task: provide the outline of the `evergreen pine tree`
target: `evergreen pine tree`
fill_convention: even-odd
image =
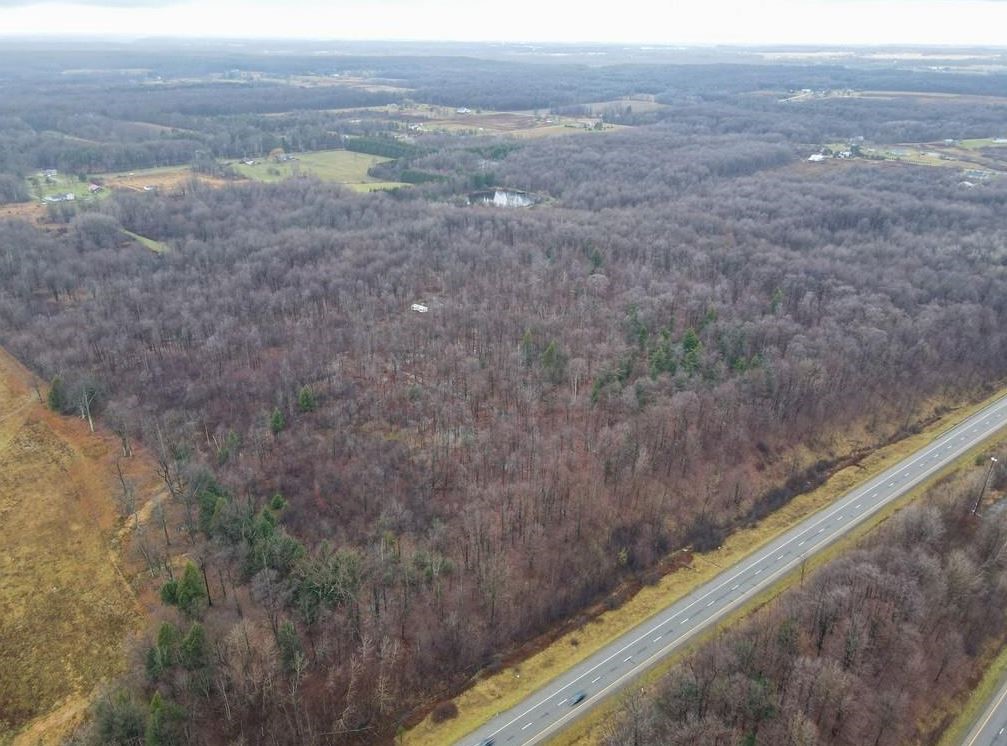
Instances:
[[[270,419],[270,428],[274,436],[277,435],[284,430],[286,425],[284,416],[282,412],[279,408],[275,408],[272,413]]]

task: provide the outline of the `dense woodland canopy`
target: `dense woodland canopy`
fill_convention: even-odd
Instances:
[[[730,75],[707,71],[650,71],[670,90],[716,92],[682,99],[650,127],[524,143],[467,138],[431,140],[385,170],[429,174],[433,182],[388,194],[357,195],[310,179],[212,188],[193,184],[180,195],[120,194],[47,233],[17,220],[0,223],[0,342],[51,381],[50,404],[70,414],[99,417],[129,444],[139,439],[154,455],[179,512],[163,533],[188,546],[212,593],[200,591],[197,565],[164,585],[165,625],[144,651],[131,685],[145,702],[158,692],[148,723],[164,742],[353,743],[387,739],[410,713],[456,691],[471,675],[630,581],[646,580],[670,551],[716,546],[727,531],[763,516],[849,457],[911,429],[930,407],[986,392],[1007,374],[1007,184],[996,178],[965,189],[955,170],[863,163],[806,164],[807,141],[865,131],[987,136],[998,106],[964,103],[938,128],[913,104],[896,123],[891,102],[820,102],[797,108],[726,93]],[[234,84],[235,95],[217,98],[215,86],[165,87],[138,116],[177,129],[169,134],[121,127],[93,156],[101,163],[167,162],[204,146],[217,156],[293,140],[292,121],[303,137],[342,138],[341,115],[312,110],[267,120],[262,111],[337,106],[336,97],[385,94]],[[25,135],[4,157],[7,171],[80,155],[79,144],[43,132],[86,130],[94,138],[142,95],[129,88],[102,113],[7,114],[0,126]],[[528,211],[465,206],[467,189],[492,182],[532,190],[545,200]],[[640,69],[579,70],[593,99],[648,82]],[[419,65],[415,80],[462,104],[460,61]],[[511,67],[513,88],[485,87],[502,63],[485,63],[467,79],[502,107],[528,83],[525,67]],[[136,539],[149,567],[159,572],[166,549],[157,530]],[[742,74],[741,86],[809,73],[783,66]],[[169,251],[155,255],[127,238],[122,229],[165,243]],[[572,70],[557,65],[536,80],[559,87]],[[129,699],[105,702],[105,714],[131,712]],[[536,94],[534,105],[564,104]]]
[[[931,742],[958,710],[952,699],[967,691],[988,652],[1002,644],[1005,629],[1004,608],[1007,601],[1007,518],[1001,509],[979,520],[967,512],[986,476],[986,463],[967,476],[933,489],[923,504],[910,507],[864,546],[833,561],[740,628],[709,644],[665,676],[650,693],[632,696],[603,741],[612,746],[713,746],[717,744],[764,743],[782,746],[872,744],[879,746]],[[1000,469],[995,481],[1000,490],[1007,485],[1007,471]]]

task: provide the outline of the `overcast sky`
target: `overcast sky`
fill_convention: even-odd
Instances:
[[[56,3],[19,0],[0,0],[0,35],[75,34],[79,35],[237,37],[489,41],[585,41],[675,44],[896,44],[1007,45],[1007,0],[491,0],[245,0],[201,0],[82,0]]]

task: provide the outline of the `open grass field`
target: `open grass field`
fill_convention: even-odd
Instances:
[[[82,181],[75,175],[59,173],[54,176],[46,176],[34,174],[26,179],[31,193],[37,201],[47,197],[72,193],[77,200],[93,198],[88,191],[88,181]]]
[[[31,202],[15,203],[0,205],[0,220],[7,219],[21,219],[37,223],[42,221],[46,214],[45,206],[35,200]]]
[[[960,147],[972,150],[990,147],[1007,147],[1007,137],[1003,136],[992,138],[968,139],[959,142]]]
[[[865,144],[861,146],[862,158],[851,159],[855,162],[874,161],[956,169],[965,172],[987,172],[989,176],[1005,172],[1004,163],[996,160],[986,152],[990,149],[1007,148],[1007,138],[985,138],[950,142],[882,144]],[[826,143],[833,152],[839,152],[849,148],[848,143]],[[836,159],[831,164],[851,162]]]
[[[487,135],[491,136],[510,135],[523,138],[573,134],[591,131],[597,119],[591,116],[569,117],[534,111],[509,111],[465,110],[429,104],[409,103],[347,109],[334,109],[329,111],[347,114],[358,114],[362,117],[388,120],[418,136],[425,134]],[[603,109],[611,105],[633,106],[634,110],[649,111],[664,106],[650,101],[620,100],[589,105],[602,107],[595,116],[600,116]],[[606,124],[603,130],[610,131],[620,127]],[[274,113],[266,116],[283,117],[286,113]]]
[[[130,231],[123,229],[122,232],[139,243],[146,248],[153,252],[158,254],[166,252],[170,249],[166,244]]]
[[[0,744],[53,744],[82,718],[95,685],[124,669],[124,642],[142,627],[145,614],[126,578],[131,571],[122,562],[123,525],[114,498],[118,486],[114,463],[120,450],[114,436],[90,433],[85,422],[53,414],[39,403],[33,376],[6,352],[0,349],[0,519],[4,525],[0,545]],[[141,499],[157,490],[153,469],[139,456],[123,461],[124,474],[135,484]]]
[[[454,700],[458,708],[458,717],[436,725],[429,716],[405,734],[403,743],[409,746],[434,746],[455,741],[500,711],[510,708],[564,670],[587,657],[617,637],[717,575],[724,569],[835,500],[857,484],[882,471],[923,446],[942,432],[1007,391],[1002,391],[979,404],[960,408],[936,419],[919,433],[877,450],[857,464],[841,470],[816,490],[799,496],[755,526],[737,531],[730,535],[721,547],[711,552],[691,555],[691,563],[663,577],[657,584],[643,588],[618,608],[597,615],[579,629],[565,634],[524,660],[497,673],[478,680]],[[904,502],[900,499],[874,517],[888,516]],[[740,611],[751,610],[753,602],[748,602]],[[707,638],[705,633],[697,636],[697,641]],[[599,719],[593,716],[588,721],[596,724]],[[783,589],[778,583],[774,596]],[[833,556],[831,547],[823,555]],[[853,534],[862,536],[862,528]],[[868,525],[878,525],[872,518]],[[737,612],[728,619],[739,618]]]
[[[144,191],[146,187],[153,187],[160,191],[169,192],[179,191],[194,178],[203,183],[220,186],[230,183],[225,180],[193,172],[189,166],[167,166],[127,172],[96,174],[91,177],[106,188],[105,194],[110,190]]]
[[[945,92],[893,91],[885,91],[865,90],[859,92],[859,96],[869,98],[886,99],[890,100],[902,98],[914,98],[923,101],[929,100],[942,101],[955,100],[972,103],[1007,103],[1007,96],[989,96],[977,94],[968,94]]]
[[[547,114],[536,115],[532,112],[479,112],[463,113],[453,112],[445,116],[440,112],[441,116],[433,117],[419,123],[422,132],[430,132],[469,135],[509,135],[521,138],[542,137],[599,131],[594,129],[597,120],[587,117],[569,117]],[[604,130],[613,130],[617,126],[603,125]]]
[[[105,198],[114,191],[142,192],[155,190],[165,194],[176,194],[184,190],[191,180],[195,179],[204,184],[220,187],[234,182],[193,172],[189,166],[168,166],[127,172],[92,174],[87,182],[82,182],[74,176],[58,175],[50,180],[36,176],[27,181],[35,198],[29,202],[0,205],[0,219],[24,219],[46,227],[47,205],[40,201],[41,197],[72,192],[76,199],[72,204],[77,206]],[[247,178],[268,182],[278,181],[296,175],[314,175],[321,179],[342,184],[353,190],[364,192],[392,189],[409,186],[403,183],[382,181],[368,177],[367,170],[374,164],[389,159],[380,157],[347,151],[318,151],[298,155],[295,161],[276,163],[264,160],[253,166],[238,163],[232,165],[236,171]],[[130,235],[148,248],[159,253],[166,249],[164,245],[141,236]],[[88,184],[92,182],[100,184],[105,188],[95,196],[89,193]]]
[[[345,150],[330,150],[296,154],[296,160],[277,162],[272,159],[257,160],[252,166],[241,163],[231,163],[234,170],[244,177],[259,181],[274,182],[297,176],[314,176],[320,179],[345,185],[360,191],[372,191],[376,189],[389,189],[407,185],[395,182],[383,182],[368,176],[367,171],[373,165],[389,160],[388,158]]]
[[[513,133],[514,138],[525,139],[582,134],[598,134],[628,128],[624,125],[603,124],[601,129],[595,129],[593,125],[587,126],[576,124],[553,124],[525,130],[520,130]]]
[[[26,180],[34,199],[29,202],[0,205],[0,219],[14,218],[27,220],[45,226],[48,206],[39,200],[44,197],[73,192],[75,199],[71,204],[77,207],[106,198],[113,190],[144,192],[146,187],[151,187],[161,192],[170,194],[182,191],[191,179],[195,178],[203,183],[219,187],[231,182],[201,174],[195,174],[189,166],[167,166],[130,172],[91,174],[86,182],[81,182],[76,176],[60,174],[48,180],[35,174]],[[100,183],[104,190],[92,195],[87,187],[91,183]]]
[[[964,170],[982,168],[981,164],[960,157],[969,158],[968,154],[955,152],[956,149],[935,146],[927,144],[904,144],[900,145],[867,147],[862,150],[866,156],[878,156],[886,160],[933,167],[954,168]]]

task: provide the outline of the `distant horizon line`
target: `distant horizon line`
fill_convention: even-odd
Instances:
[[[993,50],[1007,53],[1007,45],[967,43],[913,43],[907,42],[873,43],[853,42],[845,43],[741,42],[679,42],[567,40],[545,41],[486,39],[477,40],[417,38],[352,38],[324,37],[314,38],[262,36],[168,36],[125,34],[106,34],[102,35],[67,33],[44,34],[34,33],[0,33],[0,42],[47,42],[56,41],[137,43],[144,42],[260,43],[265,42],[303,46],[314,44],[469,45],[482,46],[559,47],[626,48],[664,50],[727,49],[752,50],[773,49],[831,51],[890,49],[913,50]]]

